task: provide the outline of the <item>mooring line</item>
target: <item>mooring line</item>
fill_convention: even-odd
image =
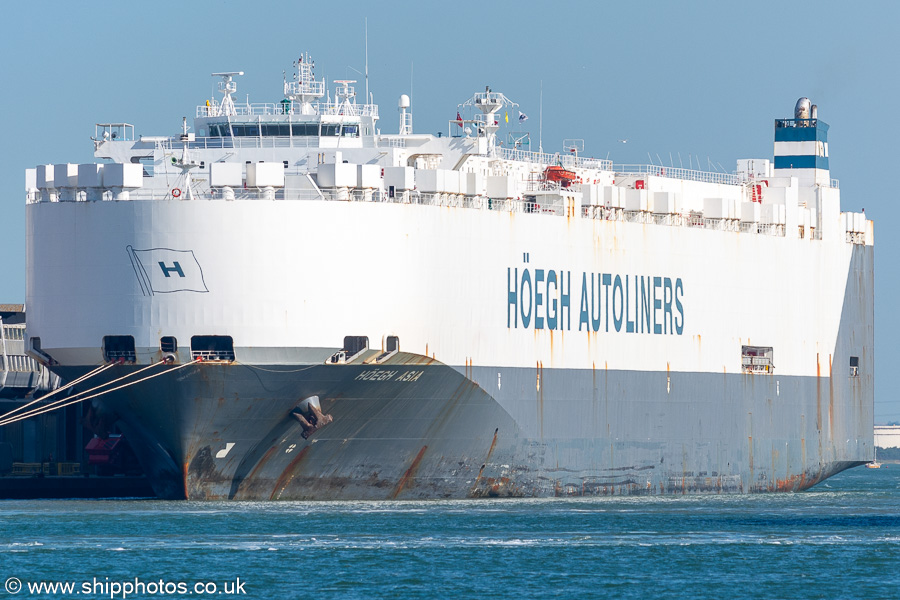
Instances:
[[[70,400],[76,400],[83,395],[110,385],[163,363],[153,363],[133,373],[129,373],[114,380],[106,382],[84,391],[78,392],[72,397],[60,399],[45,405],[34,408],[32,410],[10,419],[5,416],[0,417],[0,427],[8,423],[6,422],[13,422],[20,419],[20,417],[25,418],[36,415],[40,411],[49,407],[54,408]],[[116,363],[110,363],[111,367]]]
[[[47,394],[33,400],[19,407],[0,415],[0,422],[5,420],[37,403],[46,401],[50,397],[72,387],[97,374],[113,366],[113,363],[107,363],[77,378],[71,382]]]
[[[133,373],[128,374],[124,376],[80,393],[74,397],[56,401],[50,405],[35,409],[27,413],[19,415],[11,419],[0,419],[0,427],[14,423],[18,421],[33,417],[107,394],[148,380],[161,375],[174,372],[185,367],[201,362],[198,358],[187,363],[185,363],[171,369],[152,374],[138,380],[125,383],[119,386],[99,392],[93,395],[80,397],[81,395],[117,382],[140,373],[152,367],[167,364],[164,362],[154,363]]]

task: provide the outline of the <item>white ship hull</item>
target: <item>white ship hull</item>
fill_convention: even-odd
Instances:
[[[501,494],[731,492],[802,489],[843,468],[871,460],[873,274],[872,247],[714,230],[487,210],[368,202],[175,200],[163,202],[36,203],[28,206],[29,273],[29,333],[67,374],[84,372],[103,362],[101,340],[108,335],[134,335],[138,366],[160,358],[160,336],[178,339],[177,364],[190,361],[189,339],[200,334],[233,336],[236,365],[202,363],[106,397],[97,411],[110,411],[135,438],[164,447],[171,469],[158,490],[170,496],[213,498],[415,497]],[[348,335],[399,338],[401,353],[383,364],[324,364]],[[164,291],[165,276],[143,273],[156,268],[141,250],[191,251],[197,268],[183,261],[181,291]],[[300,400],[317,393],[334,421],[305,440],[290,413]],[[742,372],[742,345],[772,346],[774,370],[766,374]],[[859,357],[857,375],[850,376],[849,356]],[[546,285],[551,271],[559,285]],[[291,462],[307,447],[301,464]]]

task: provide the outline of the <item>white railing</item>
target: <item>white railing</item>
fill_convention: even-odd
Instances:
[[[377,147],[406,148],[406,139],[399,137],[393,137],[379,136],[377,142]]]
[[[566,207],[562,196],[554,197],[550,194],[511,199],[501,199],[445,193],[424,193],[416,190],[396,191],[392,197],[387,190],[350,188],[318,189],[308,186],[259,189],[255,188],[210,188],[205,179],[195,179],[191,193],[197,201],[318,201],[375,202],[449,207],[545,215],[566,215]],[[706,219],[701,212],[676,213],[666,214],[647,211],[627,211],[621,208],[593,205],[581,207],[581,217],[594,220],[623,221],[674,227],[688,227],[784,237],[785,225],[744,223],[736,219]],[[167,201],[180,202],[189,201],[187,190],[180,189],[179,198],[173,198],[171,188],[141,188],[128,191],[128,201]],[[847,235],[847,241],[853,243],[865,243],[865,234]],[[27,203],[55,201],[43,199],[39,194],[30,194]],[[102,201],[115,201],[114,192],[107,190],[101,194]],[[15,331],[6,335],[8,340],[20,338],[24,332]],[[811,239],[821,239],[821,233],[812,228]],[[76,194],[77,201],[85,201],[84,192]],[[284,171],[289,174],[303,174],[294,169]]]
[[[285,114],[285,110],[282,104],[278,103],[248,103],[246,104],[235,104],[232,116],[260,116],[281,114]],[[196,117],[226,117],[221,112],[221,107],[213,105],[209,106],[203,105],[197,106]]]
[[[288,94],[296,96],[304,95],[309,96],[316,96],[320,97],[325,95],[326,91],[324,81],[308,80],[296,81],[288,82],[286,88]]]
[[[28,356],[15,354],[7,354],[6,356],[0,355],[0,371],[17,372],[32,372],[36,373],[41,371],[41,367],[38,363]]]
[[[498,156],[507,160],[536,163],[544,165],[555,165],[559,164],[565,167],[573,168],[588,168],[608,171],[612,170],[613,163],[609,160],[583,157],[577,157],[570,154],[551,153],[542,153],[525,150],[500,147],[497,150]]]
[[[734,174],[718,172],[707,172],[681,168],[677,168],[654,165],[642,165],[614,164],[611,160],[581,157],[558,153],[552,154],[505,148],[497,148],[498,156],[507,160],[530,162],[547,165],[554,165],[559,164],[568,168],[585,168],[612,171],[618,176],[654,176],[685,180],[732,185],[740,185],[746,180],[743,176]],[[837,182],[833,179],[831,187],[837,187]]]
[[[378,106],[374,104],[339,103],[333,102],[331,103],[319,103],[313,105],[319,114],[324,115],[368,116],[378,119]]]
[[[343,143],[351,140],[354,148],[360,147],[358,140],[362,142],[361,147],[370,148],[376,145],[370,138],[366,137],[314,136],[296,136],[292,137],[280,136],[241,136],[239,137],[213,137],[197,138],[188,144],[189,149],[236,149],[281,148],[302,148],[321,147],[320,139],[328,139],[339,140]],[[165,150],[181,150],[184,143],[174,137],[164,141],[157,141],[158,146]]]
[[[417,191],[399,191],[392,197],[385,190],[345,188],[331,189],[293,188],[258,189],[254,188],[234,188],[226,192],[220,188],[210,189],[204,182],[193,189],[194,199],[206,201],[321,201],[374,202],[449,207],[543,215],[566,215],[566,210],[562,197],[554,198],[543,196],[538,198],[494,199],[482,196],[442,193],[424,193]],[[581,217],[595,220],[622,221],[676,227],[689,227],[784,237],[784,225],[747,224],[735,219],[709,219],[696,212],[663,214],[646,211],[631,211],[603,206],[584,206],[581,210]],[[140,188],[129,192],[129,201],[189,201],[183,189],[178,199],[173,198],[169,189]],[[103,201],[114,201],[113,192],[107,191],[102,194]],[[864,244],[864,236],[860,235],[847,241]],[[41,202],[40,196],[35,196],[28,203]],[[822,239],[816,231],[813,239]]]
[[[625,211],[621,208],[613,208],[602,206],[584,206],[582,209],[582,214],[584,218],[597,220],[618,221],[625,221]]]
[[[320,102],[311,104],[315,114],[341,116],[366,116],[378,119],[378,105],[372,104],[362,104],[339,102]],[[255,116],[266,116],[299,114],[300,102],[286,103],[278,103],[256,103],[234,104],[234,116],[240,117]],[[196,109],[196,117],[221,117],[221,107],[213,105],[209,106],[199,105]]]
[[[639,176],[643,175],[702,182],[732,185],[740,185],[745,179],[739,175],[719,172],[707,172],[681,168],[667,167],[656,165],[635,165],[624,164],[620,165],[613,165],[612,170],[616,171],[616,176]]]
[[[17,325],[3,325],[3,337],[8,341],[24,341],[25,327],[24,325],[15,326]]]

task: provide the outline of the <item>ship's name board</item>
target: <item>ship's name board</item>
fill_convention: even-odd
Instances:
[[[507,328],[591,331],[637,333],[664,335],[683,335],[685,319],[683,301],[684,287],[682,279],[659,275],[639,275],[608,273],[576,273],[574,279],[571,271],[524,268],[508,268],[507,283]]]

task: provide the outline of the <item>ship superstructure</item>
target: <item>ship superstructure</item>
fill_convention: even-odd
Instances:
[[[531,152],[520,136],[502,140],[498,133],[518,105],[488,87],[458,106],[446,135],[414,134],[408,96],[400,98],[398,134],[382,134],[376,104],[357,102],[352,80],[337,81],[333,97],[304,54],[279,103],[235,103],[237,72],[217,73],[223,98],[206,101],[179,136],[135,137],[131,124],[99,124],[93,143],[102,164],[40,166],[28,172],[28,345],[32,355],[69,381],[89,373],[91,386],[116,379],[118,388],[92,398],[91,418],[99,434],[117,425],[131,441],[159,494],[166,497],[255,499],[472,497],[799,490],[873,457],[873,226],[862,213],[841,213],[838,183],[829,176],[827,130],[806,98],[798,102],[794,118],[775,121],[775,159],[744,159],[732,174],[650,165],[626,165],[580,156],[578,142],[559,153]]]

